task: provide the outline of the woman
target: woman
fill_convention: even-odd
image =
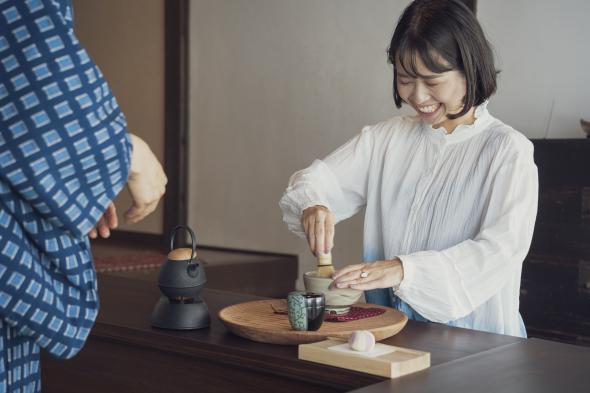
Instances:
[[[147,145],[138,137],[127,134],[125,119],[100,72],[80,45],[74,33],[70,0],[7,0],[0,3],[0,170],[0,357],[0,392],[37,392],[41,390],[39,356],[41,348],[60,358],[71,358],[82,348],[98,312],[97,285],[88,236],[106,236],[117,225],[115,209],[111,202],[127,182],[134,204],[124,215],[129,222],[137,222],[153,210],[164,192],[166,177],[159,163]]]
[[[388,54],[394,73],[394,100],[398,108],[404,103],[416,110],[415,117],[396,117],[363,129],[362,133],[322,160],[317,160],[308,168],[294,174],[280,203],[285,221],[293,232],[306,235],[310,248],[316,255],[330,250],[333,245],[334,224],[351,216],[366,206],[364,232],[364,263],[347,266],[333,274],[335,287],[363,289],[368,302],[397,308],[413,319],[525,337],[526,331],[518,310],[521,269],[531,241],[537,206],[538,182],[532,144],[521,134],[492,116],[486,108],[487,100],[496,90],[496,73],[491,49],[474,15],[461,2],[449,0],[418,0],[411,3],[403,13],[394,32]]]

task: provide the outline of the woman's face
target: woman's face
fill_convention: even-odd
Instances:
[[[464,76],[460,71],[454,70],[441,73],[434,73],[425,66],[419,55],[416,60],[416,71],[422,76],[415,78],[407,74],[397,59],[396,61],[397,83],[397,89],[402,100],[413,107],[424,121],[436,128],[443,126],[450,132],[454,127],[449,128],[450,125],[462,124],[462,120],[469,121],[463,117],[453,120],[448,119],[447,115],[460,112],[466,92],[466,81]]]

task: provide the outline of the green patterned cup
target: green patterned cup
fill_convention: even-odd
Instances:
[[[314,331],[319,329],[324,319],[325,307],[325,297],[323,293],[296,291],[289,293],[287,298],[289,322],[294,330],[303,331]]]

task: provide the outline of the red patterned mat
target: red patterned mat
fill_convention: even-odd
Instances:
[[[345,322],[363,319],[377,316],[383,314],[386,310],[382,308],[374,307],[367,308],[357,307],[352,306],[347,314],[336,315],[325,313],[324,321],[331,322]],[[272,304],[270,305],[275,314],[288,315],[288,312],[286,308],[286,305],[282,307],[276,307]]]
[[[339,315],[335,315],[325,314],[325,321],[330,322],[345,322],[363,319],[377,316],[383,314],[386,310],[382,308],[373,307],[369,308],[365,308],[357,307],[352,306],[349,312],[345,314]]]
[[[125,255],[111,256],[95,257],[94,260],[95,267],[97,272],[127,271],[131,270],[148,269],[153,269],[157,268],[166,260],[167,256],[166,254],[154,252],[148,253],[141,253]]]

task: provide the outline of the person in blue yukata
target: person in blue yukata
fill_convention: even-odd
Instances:
[[[112,201],[127,183],[134,204],[125,214],[126,221],[137,222],[153,211],[164,193],[167,179],[159,163],[145,142],[127,132],[126,121],[100,71],[77,40],[73,27],[71,0],[0,0],[0,357],[0,392],[41,392],[39,356],[41,348],[58,358],[71,358],[82,348],[97,315],[99,304],[95,271],[88,237],[108,236],[110,230],[117,226],[117,213]]]

